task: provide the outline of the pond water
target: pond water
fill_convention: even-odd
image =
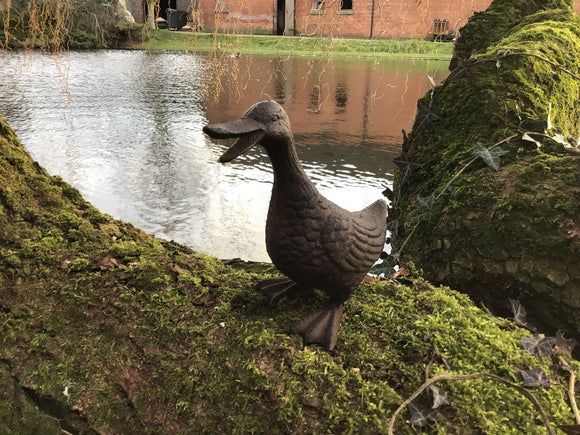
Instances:
[[[403,129],[411,129],[417,101],[430,87],[429,74],[437,83],[447,75],[447,62],[399,60],[246,57],[226,54],[219,63],[213,56],[171,52],[118,51],[73,52],[58,58],[40,54],[0,53],[0,113],[10,123],[33,158],[54,175],[58,175],[79,189],[85,198],[102,211],[163,238],[177,241],[199,251],[225,258],[268,261],[263,234],[273,176],[266,155],[258,147],[225,166],[216,162],[229,144],[213,141],[202,133],[202,125],[238,119],[251,104],[269,98],[279,101],[290,115],[299,155],[308,174],[323,194],[346,209],[357,211],[380,197],[384,187],[392,184],[393,160],[399,153]]]

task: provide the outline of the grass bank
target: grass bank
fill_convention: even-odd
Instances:
[[[336,38],[262,36],[253,35],[207,34],[184,32],[174,32],[167,30],[154,30],[149,33],[147,38],[142,44],[137,44],[134,48],[203,51],[221,50],[249,54],[257,54],[287,56],[302,56],[306,55],[315,56],[325,55],[336,56],[373,57],[399,57],[441,59],[449,59],[452,55],[452,43],[445,43],[420,40],[406,40],[384,39],[371,40]]]

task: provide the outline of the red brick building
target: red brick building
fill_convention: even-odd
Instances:
[[[163,16],[166,8],[187,9],[198,29],[205,32],[212,32],[216,29],[221,32],[239,32],[259,34],[292,35],[345,36],[368,38],[407,38],[430,39],[435,35],[443,36],[452,34],[461,27],[474,12],[486,9],[492,0],[233,0],[160,0],[159,9]],[[145,0],[127,0],[128,8],[138,22],[144,22],[146,13]],[[576,2],[575,10],[580,14],[580,2]]]

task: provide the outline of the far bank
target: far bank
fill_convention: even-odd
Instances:
[[[372,40],[343,38],[274,36],[227,34],[216,34],[189,32],[178,32],[158,29],[147,31],[141,43],[131,44],[131,48],[175,50],[228,52],[234,54],[258,54],[278,56],[321,56],[354,57],[372,57],[383,58],[390,57],[436,59],[451,59],[453,50],[453,44],[449,42],[436,42],[413,39],[380,39]]]

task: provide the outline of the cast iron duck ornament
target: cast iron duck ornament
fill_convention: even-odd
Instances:
[[[282,298],[296,295],[317,288],[324,291],[330,299],[326,306],[296,322],[290,332],[302,335],[306,343],[317,343],[330,350],[334,348],[344,303],[358,286],[381,253],[385,243],[387,205],[382,199],[357,212],[350,212],[338,206],[321,195],[304,172],[296,152],[289,119],[283,108],[276,102],[269,100],[252,105],[239,120],[221,124],[208,125],[203,128],[204,132],[214,138],[239,138],[219,159],[221,163],[229,162],[244,153],[255,144],[260,144],[266,151],[273,167],[274,179],[266,226],[266,243],[267,251],[273,263],[286,277],[266,279],[257,283],[257,290],[267,298],[271,306],[275,306]]]

